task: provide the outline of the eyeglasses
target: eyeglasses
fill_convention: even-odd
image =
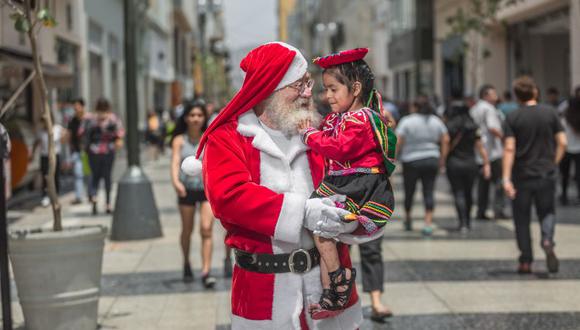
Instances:
[[[287,86],[300,92],[299,93],[301,96],[307,89],[310,90],[313,88],[315,82],[313,79],[309,79],[306,81],[302,81],[296,82]]]

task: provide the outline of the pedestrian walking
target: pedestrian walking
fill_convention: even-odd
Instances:
[[[417,181],[421,179],[425,212],[424,220],[425,224],[422,230],[423,235],[428,236],[432,234],[432,226],[433,212],[435,205],[434,194],[435,184],[438,172],[444,167],[449,145],[449,137],[446,126],[435,114],[425,97],[415,100],[410,107],[411,114],[401,119],[396,130],[398,137],[398,157],[403,165],[403,176],[405,196],[404,206],[405,210],[405,230],[412,231],[412,219],[411,214]]]
[[[97,204],[97,197],[100,181],[103,180],[105,184],[106,203],[105,210],[107,214],[112,213],[110,195],[112,184],[112,180],[111,176],[116,153],[123,146],[123,139],[125,131],[120,120],[112,111],[109,101],[101,97],[96,103],[95,114],[87,117],[79,132],[79,136],[83,138],[84,144],[87,152],[92,175],[91,179],[90,196],[93,216],[98,213]]]
[[[504,210],[505,205],[504,200],[504,195],[501,183],[501,165],[503,148],[502,145],[503,132],[501,119],[498,110],[494,107],[498,100],[497,92],[493,86],[489,85],[485,85],[480,88],[479,97],[479,101],[470,109],[470,113],[475,122],[479,126],[481,133],[481,138],[490,161],[491,169],[491,177],[487,179],[483,177],[483,171],[480,172],[478,187],[478,205],[476,218],[482,220],[490,220],[486,214],[489,203],[489,195],[490,185],[494,185],[494,218],[499,219],[506,218]],[[483,159],[478,155],[476,155],[478,164],[483,167]]]
[[[194,218],[196,211],[196,207],[199,207],[200,215],[201,257],[202,263],[202,283],[207,288],[212,288],[217,280],[210,273],[213,244],[212,235],[212,230],[214,219],[212,211],[205,194],[201,175],[188,176],[181,171],[180,166],[185,158],[196,154],[200,139],[207,126],[208,117],[204,104],[200,102],[196,103],[184,103],[184,110],[176,125],[171,143],[172,148],[171,179],[178,196],[178,205],[181,217],[182,226],[180,241],[183,257],[183,282],[190,282],[194,279],[190,261],[190,250],[191,236],[194,226]]]
[[[383,304],[381,297],[384,292],[384,283],[385,279],[384,274],[384,266],[382,254],[382,237],[359,245],[360,258],[361,266],[362,282],[363,292],[369,293],[371,304],[371,320],[378,322],[383,322],[385,318],[391,317],[393,314],[389,307]]]
[[[145,134],[145,138],[148,145],[150,155],[153,160],[157,160],[162,152],[164,141],[164,134],[161,119],[157,112],[153,111],[149,111],[147,115],[147,125]]]
[[[75,198],[72,202],[73,205],[82,203],[82,196],[84,195],[86,178],[83,163],[83,152],[81,142],[80,130],[85,118],[85,104],[84,100],[79,98],[73,101],[74,113],[67,126],[67,140],[70,147],[74,178]]]
[[[560,199],[561,203],[564,205],[568,205],[568,189],[570,178],[570,171],[572,163],[574,164],[574,181],[576,182],[577,192],[577,201],[580,201],[580,97],[576,97],[568,100],[568,107],[565,111],[562,121],[567,140],[567,147],[565,155],[560,164],[561,182],[562,189]]]
[[[506,131],[505,148],[503,163],[503,186],[508,197],[512,199],[513,215],[517,242],[520,252],[518,272],[522,274],[531,273],[531,265],[533,261],[532,245],[530,232],[531,212],[531,206],[534,205],[541,225],[541,246],[546,254],[547,267],[550,273],[558,272],[559,263],[554,250],[554,236],[556,221],[555,206],[556,180],[558,164],[564,155],[566,146],[566,136],[556,111],[551,107],[538,104],[536,84],[532,78],[524,76],[515,80],[513,84],[514,93],[521,106],[518,110],[508,114],[505,127]]]
[[[503,114],[504,118],[511,112],[516,111],[519,107],[520,106],[516,103],[518,102],[513,101],[512,96],[510,91],[506,91],[503,93],[503,97],[501,101],[498,105],[497,107],[499,111]]]
[[[40,166],[42,178],[42,195],[41,204],[44,208],[50,205],[50,201],[47,189],[47,177],[49,173],[49,137],[45,122],[42,120],[41,127],[38,133],[29,158],[30,162],[34,157],[39,147],[40,149]],[[62,143],[64,135],[64,129],[61,125],[54,123],[53,126],[53,135],[56,157],[54,180],[57,194],[60,192],[60,178]]]
[[[469,114],[469,109],[462,99],[461,93],[454,93],[448,107],[445,112],[445,119],[450,139],[449,153],[446,162],[446,173],[451,186],[459,222],[458,231],[464,233],[468,232],[471,228],[471,213],[473,197],[473,187],[479,171],[479,167],[476,160],[476,149],[483,161],[483,165],[481,169],[483,178],[489,179],[491,173],[489,161],[486,151],[481,140],[481,136],[480,129]]]
[[[546,104],[551,106],[555,108],[556,109],[558,108],[560,103],[561,103],[560,97],[560,93],[558,89],[554,87],[551,87],[547,89],[546,98]]]

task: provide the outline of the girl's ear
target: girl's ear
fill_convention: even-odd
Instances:
[[[352,88],[352,92],[354,97],[358,97],[361,93],[362,88],[362,84],[360,82],[356,81],[355,83],[354,81]]]

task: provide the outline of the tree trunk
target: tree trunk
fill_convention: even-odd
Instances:
[[[17,88],[8,101],[4,104],[0,110],[0,119],[4,115],[7,110],[9,109],[19,96],[24,90],[28,84],[32,81],[36,74],[36,71],[32,71],[29,75],[26,80],[22,82],[18,88]]]
[[[30,25],[28,35],[31,46],[32,57],[34,62],[34,67],[37,74],[35,80],[40,91],[40,96],[42,108],[42,118],[45,124],[48,135],[48,157],[49,159],[48,174],[46,178],[48,194],[52,206],[53,214],[53,230],[58,231],[62,230],[61,209],[59,202],[55,184],[56,162],[56,158],[54,136],[52,116],[48,102],[48,93],[43,74],[40,55],[37,46],[37,38],[35,30],[36,13],[31,9],[30,0],[25,0],[25,11],[26,17]]]

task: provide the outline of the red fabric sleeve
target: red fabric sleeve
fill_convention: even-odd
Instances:
[[[344,118],[338,125],[337,134],[333,134],[334,131],[330,129],[321,131],[317,130],[309,130],[305,135],[304,139],[306,144],[312,149],[327,158],[340,162],[356,159],[376,148],[369,121],[363,113],[357,113]]]
[[[275,233],[279,217],[284,203],[285,195],[277,193],[253,181],[250,169],[250,159],[248,159],[243,147],[245,142],[234,130],[218,129],[208,137],[203,156],[203,175],[206,194],[216,217],[225,222],[265,235],[273,237]]]

